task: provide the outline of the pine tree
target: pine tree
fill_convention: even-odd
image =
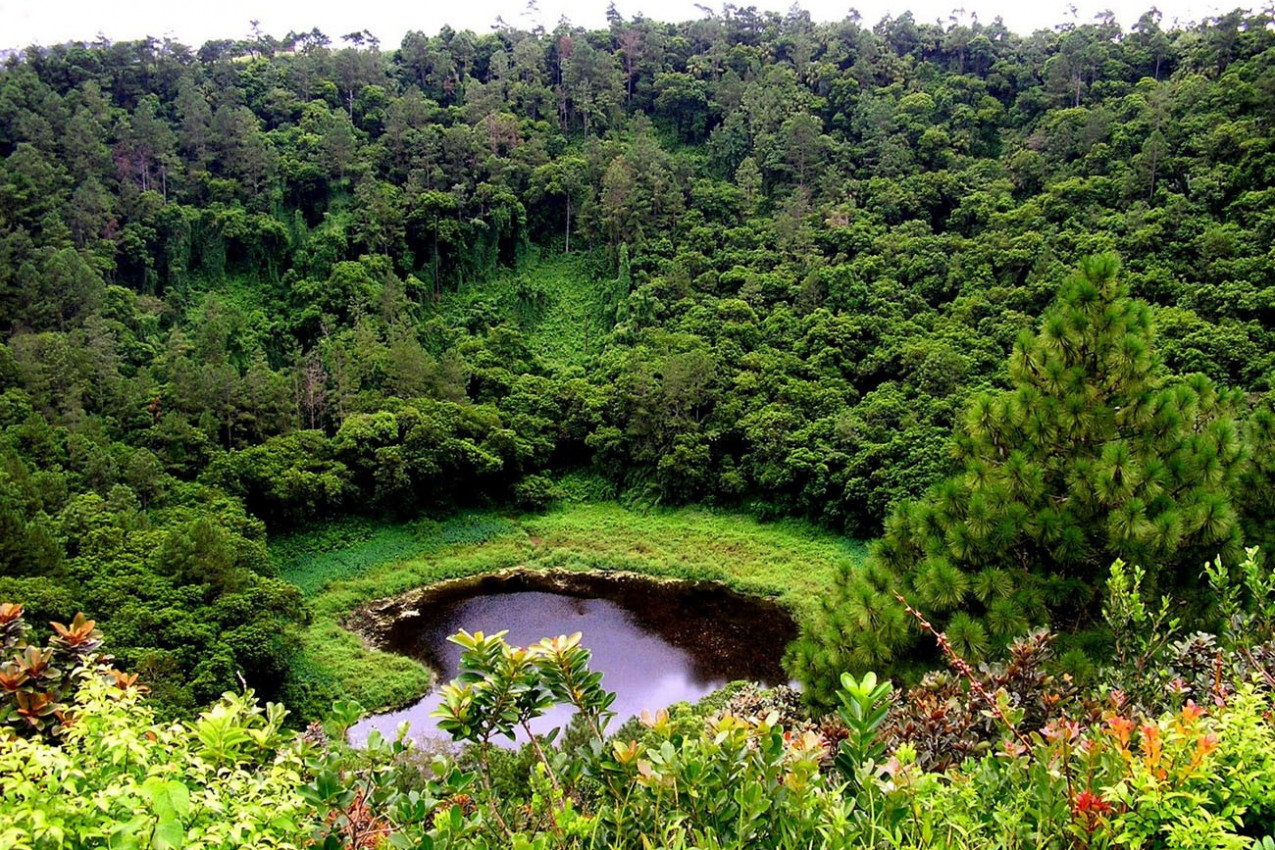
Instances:
[[[1154,351],[1150,307],[1127,296],[1114,256],[1087,259],[1065,283],[1036,335],[1025,333],[1016,343],[1008,365],[1013,389],[977,396],[966,410],[963,431],[953,440],[961,471],[931,488],[925,498],[896,507],[864,573],[849,573],[819,624],[809,629],[795,650],[796,665],[817,700],[825,671],[883,665],[896,657],[904,644],[873,633],[869,620],[890,623],[891,639],[896,632],[893,591],[898,589],[941,622],[952,611],[964,648],[976,655],[989,647],[989,634],[1003,643],[1049,616],[1079,623],[1091,612],[1102,574],[1116,557],[1145,565],[1162,587],[1189,587],[1198,581],[1198,565],[1214,554],[1237,554],[1241,538],[1233,498],[1248,458],[1236,419],[1239,395],[1218,389],[1203,375],[1176,377],[1165,374]]]

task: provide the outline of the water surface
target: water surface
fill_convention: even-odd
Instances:
[[[772,685],[788,682],[780,663],[785,645],[796,636],[796,627],[786,612],[772,601],[738,594],[713,584],[655,582],[635,577],[520,573],[510,576],[486,577],[427,592],[397,613],[379,635],[381,647],[419,659],[441,673],[442,682],[456,676],[461,649],[445,639],[458,630],[493,632],[508,629],[507,641],[524,646],[546,637],[582,631],[582,644],[593,652],[592,669],[604,672],[602,687],[617,693],[613,726],[645,709],[654,710],[682,700],[697,700],[732,680],[745,679]],[[359,744],[373,728],[392,738],[400,722],[411,721],[412,737],[441,736],[429,715],[441,701],[436,692],[406,708],[365,719],[352,730],[351,739]],[[567,723],[571,711],[563,707],[532,723],[537,734]]]

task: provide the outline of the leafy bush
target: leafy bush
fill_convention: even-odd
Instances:
[[[174,848],[300,848],[308,845],[316,813],[302,798],[300,783],[305,767],[301,752],[282,731],[285,712],[280,706],[259,707],[250,694],[228,695],[190,724],[159,724],[137,687],[122,688],[93,675],[82,678],[68,706],[74,721],[65,725],[57,739],[0,736],[0,802],[6,815],[0,830],[0,845],[25,850],[65,847]]]
[[[981,697],[972,691],[969,680],[958,674],[937,671],[926,674],[918,685],[912,687],[895,702],[881,734],[895,747],[907,745],[915,751],[918,763],[927,769],[941,772],[960,764],[967,758],[988,753],[1004,731]],[[1022,729],[1035,732],[1062,718],[1064,712],[1080,710],[1078,696],[1069,679],[1058,679],[1049,672],[1050,649],[1055,636],[1041,629],[1011,644],[1006,662],[981,665],[974,673],[981,688],[1017,714]]]
[[[6,659],[0,663],[0,721],[11,725],[21,735],[58,737],[74,723],[74,716],[69,704],[81,678],[97,673],[105,674],[120,685],[131,685],[136,679],[97,663],[102,636],[95,623],[79,613],[69,626],[52,622],[54,634],[45,648],[26,641],[27,628],[21,604],[0,603],[0,651]]]
[[[1213,585],[1228,622],[1246,627],[1215,639],[1239,657],[1208,690],[1208,708],[1187,698],[1165,697],[1163,711],[1118,689],[1081,694],[1048,671],[1049,634],[1038,631],[1015,643],[1006,661],[971,667],[942,633],[935,633],[955,668],[952,677],[932,677],[901,695],[873,675],[841,677],[836,720],[810,718],[792,692],[738,685],[695,706],[655,712],[606,735],[609,701],[578,634],[514,648],[502,636],[460,633],[462,675],[445,689],[439,724],[471,749],[457,753],[415,753],[404,726],[393,742],[375,732],[360,750],[343,743],[363,709],[349,700],[334,703],[326,723],[285,736],[281,706],[260,707],[250,692],[226,695],[194,721],[158,724],[134,678],[114,673],[92,656],[101,640],[89,620],[58,628],[51,649],[67,659],[65,702],[54,734],[0,732],[0,844],[19,848],[94,847],[452,848],[456,850],[630,848],[950,848],[957,850],[1110,848],[1243,849],[1275,828],[1275,690],[1258,649],[1269,642],[1270,579],[1253,554],[1237,570],[1238,590],[1219,564],[1212,567]],[[492,751],[491,741],[512,734],[554,703],[575,705],[582,717],[566,734],[533,738],[520,752]],[[1176,644],[1152,628],[1138,645],[1156,651],[1148,670],[1218,644],[1195,634]],[[1141,592],[1114,567],[1108,612],[1135,611]],[[8,606],[3,634],[15,650],[23,627],[16,606]]]
[[[542,475],[530,475],[519,481],[514,487],[514,499],[516,504],[524,510],[535,511],[543,510],[564,496],[564,491],[549,478]]]

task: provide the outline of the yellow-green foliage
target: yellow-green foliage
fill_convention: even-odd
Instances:
[[[161,725],[136,690],[120,690],[95,675],[88,675],[74,700],[76,719],[59,745],[0,734],[0,847],[20,849],[96,847],[127,848],[281,848],[305,847],[313,812],[298,794],[304,769],[299,753],[280,732],[284,711],[273,705],[264,711],[250,698],[229,695],[190,724]]]
[[[921,769],[910,744],[883,755],[873,746],[871,725],[841,714],[852,734],[840,744],[839,777],[827,771],[827,741],[813,731],[797,732],[775,727],[775,719],[713,714],[692,727],[671,722],[665,711],[645,719],[650,731],[637,742],[618,734],[592,767],[604,789],[582,812],[564,804],[554,827],[547,819],[514,821],[512,845],[531,848],[731,848],[890,847],[899,850],[1095,850],[1101,848],[1196,850],[1255,847],[1251,836],[1271,834],[1275,778],[1270,755],[1275,742],[1269,720],[1270,694],[1248,684],[1211,712],[1190,704],[1155,717],[1114,707],[1091,721],[1063,720],[1019,740],[1009,733],[989,752],[942,773]],[[543,803],[544,783],[532,779],[533,803]],[[517,800],[504,800],[508,818],[521,816]],[[860,696],[874,690],[875,680],[865,676]],[[884,688],[865,702],[884,706]],[[480,840],[452,846],[480,847]],[[856,727],[867,737],[856,741]]]
[[[1216,689],[1221,703],[1206,711],[1193,703],[1151,717],[1112,695],[1103,710],[1055,720],[1037,732],[1003,733],[991,750],[939,774],[921,767],[914,743],[885,748],[876,731],[890,690],[872,677],[844,679],[843,733],[824,737],[833,726],[785,728],[769,709],[745,716],[700,707],[695,717],[675,723],[664,710],[644,718],[645,733],[627,725],[599,746],[569,747],[544,755],[493,791],[488,759],[436,760],[426,773],[406,742],[386,742],[375,734],[364,752],[341,744],[358,706],[336,705],[325,736],[316,732],[290,739],[281,733],[284,709],[230,693],[190,724],[159,724],[138,693],[82,669],[69,727],[61,741],[0,737],[0,847],[33,850],[100,847],[158,850],[177,848],[429,847],[456,850],[630,848],[866,848],[989,850],[1136,848],[1241,850],[1275,828],[1275,742],[1271,691],[1254,683]],[[545,652],[580,648],[564,641],[543,645]],[[1020,712],[1005,702],[1006,722],[1021,723]]]
[[[1040,847],[1203,848],[1239,848],[1252,846],[1250,836],[1270,833],[1275,807],[1275,765],[1270,756],[1275,739],[1268,717],[1271,695],[1246,685],[1222,707],[1208,712],[1192,704],[1153,719],[1111,709],[1095,724],[1060,723],[1034,736],[1031,751],[1017,751],[1012,742],[1003,742],[999,750],[944,775],[920,771],[901,749],[891,767],[887,805],[903,807],[908,816],[898,847],[974,847],[1011,850]]]

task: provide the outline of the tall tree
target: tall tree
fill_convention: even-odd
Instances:
[[[1241,534],[1233,501],[1248,456],[1235,419],[1240,399],[1199,374],[1181,378],[1165,375],[1153,346],[1150,307],[1128,297],[1113,256],[1088,258],[1065,283],[1037,333],[1020,335],[1008,363],[1014,389],[976,397],[965,411],[963,432],[954,440],[962,471],[934,486],[924,499],[899,506],[892,514],[866,574],[847,574],[821,625],[807,630],[795,656],[815,696],[825,695],[831,671],[863,667],[889,659],[904,644],[892,591],[901,589],[935,616],[963,608],[983,611],[982,622],[963,616],[954,642],[973,655],[987,648],[987,633],[1005,642],[1049,614],[1080,620],[1090,613],[1102,572],[1117,558],[1144,564],[1161,586],[1189,587],[1199,583],[1198,565],[1214,553],[1237,554]]]

